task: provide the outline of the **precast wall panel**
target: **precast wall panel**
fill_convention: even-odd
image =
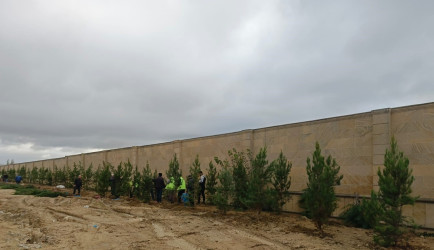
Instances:
[[[257,153],[261,147],[267,147],[268,157],[269,161],[276,159],[281,151],[292,163],[292,180],[291,191],[300,191],[306,188],[307,179],[306,168],[306,161],[307,157],[312,158],[312,154],[315,149],[315,142],[319,143],[324,156],[332,155],[341,167],[341,174],[345,175],[340,186],[336,187],[337,193],[350,194],[369,194],[372,187],[372,134],[371,117],[370,113],[364,113],[355,115],[302,123],[274,127],[255,130],[254,133],[253,152]]]
[[[108,162],[114,166],[118,166],[121,162],[124,163],[128,162],[128,160],[134,165],[132,161],[133,159],[134,161],[135,157],[133,153],[133,148],[131,147],[127,148],[118,149],[108,150],[107,153],[107,157],[106,155],[107,162]]]
[[[391,134],[397,140],[399,151],[402,151],[409,158],[410,164],[415,180],[412,186],[413,191],[423,198],[427,198],[434,199],[434,106],[421,107],[417,106],[415,107],[402,108],[391,111]]]
[[[84,163],[85,168],[87,168],[91,165],[93,166],[93,170],[95,170],[100,166],[102,166],[104,161],[106,161],[105,156],[105,151],[102,151],[98,152],[88,153],[84,154]]]
[[[168,169],[170,160],[171,160],[177,151],[177,155],[178,161],[180,156],[178,142],[169,142],[171,143],[166,143],[144,146],[137,147],[137,165],[139,169],[145,169],[147,162],[152,170],[157,170],[157,172],[165,173]]]

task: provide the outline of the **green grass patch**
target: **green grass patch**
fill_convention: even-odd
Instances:
[[[59,192],[55,192],[48,190],[44,190],[38,189],[32,185],[26,185],[6,184],[1,184],[0,187],[2,189],[14,189],[15,191],[14,195],[33,195],[39,197],[51,197],[66,196],[65,193]]]

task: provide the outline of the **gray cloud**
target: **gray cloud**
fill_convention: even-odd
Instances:
[[[56,2],[3,0],[0,4],[0,163],[10,159],[20,162],[108,148],[147,144],[341,115],[432,101],[434,97],[432,89],[434,47],[432,1],[363,1],[321,1],[243,1],[191,2],[147,1],[62,1]]]

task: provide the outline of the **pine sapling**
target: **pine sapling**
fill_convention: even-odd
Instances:
[[[306,169],[308,177],[307,187],[304,191],[303,197],[305,200],[305,205],[312,219],[320,233],[323,234],[323,225],[328,222],[329,218],[337,207],[337,199],[335,195],[334,186],[339,185],[343,175],[338,175],[340,168],[334,159],[329,155],[326,160],[321,154],[321,150],[318,142],[316,142],[316,148],[312,156],[312,163],[309,157],[307,159],[307,165]]]
[[[403,152],[399,152],[395,138],[392,138],[390,145],[390,149],[386,149],[386,153],[384,159],[384,166],[383,170],[378,169],[379,182],[378,180],[379,190],[379,198],[382,204],[382,212],[380,215],[380,222],[374,229],[375,233],[374,238],[375,242],[383,246],[396,245],[405,231],[404,225],[406,221],[405,217],[402,214],[402,207],[405,205],[414,205],[417,198],[411,196],[412,191],[411,186],[414,180],[411,169],[409,167],[409,162],[408,158],[404,156]]]
[[[209,163],[209,165],[206,183],[207,198],[207,202],[210,204],[214,204],[214,197],[216,192],[217,180],[217,172],[216,168],[212,162],[211,160]]]
[[[272,162],[273,175],[272,176],[272,184],[276,195],[277,211],[279,213],[281,212],[284,205],[290,196],[289,190],[291,185],[291,181],[290,172],[292,167],[292,163],[288,161],[281,151],[278,158]]]

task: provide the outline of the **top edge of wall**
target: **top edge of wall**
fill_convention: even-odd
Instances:
[[[418,109],[425,106],[434,106],[434,102],[430,102],[426,103],[390,108],[377,109],[371,111],[352,114],[332,117],[318,119],[314,120],[291,123],[287,124],[283,124],[253,129],[246,129],[244,130],[225,133],[191,138],[170,141],[152,144],[137,146],[133,146],[121,148],[117,148],[98,151],[83,153],[72,155],[68,155],[64,157],[45,159],[33,161],[10,164],[11,165],[1,165],[0,167],[13,166],[19,165],[23,165],[27,163],[39,162],[64,159],[70,157],[93,154],[97,153],[108,152],[116,150],[150,147],[160,146],[170,144],[186,142],[196,140],[202,140],[219,137],[223,137],[246,133],[251,133],[272,129],[279,128],[294,127],[301,126],[309,124],[314,124],[342,120],[353,118],[359,116],[364,116],[373,114],[378,113],[391,112],[389,111],[398,112]]]

